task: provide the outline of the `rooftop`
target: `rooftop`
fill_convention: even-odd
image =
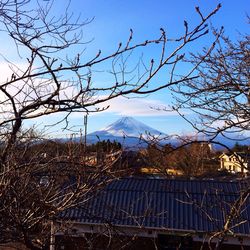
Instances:
[[[149,228],[169,230],[176,230],[202,232],[214,232],[222,229],[228,214],[233,204],[248,186],[248,182],[205,180],[162,179],[142,178],[123,178],[114,181],[83,205],[63,213],[63,217],[79,223],[96,224],[108,223],[118,226],[124,226]],[[246,222],[232,228],[232,232],[239,234],[250,234],[250,199],[248,198],[230,225],[233,226],[242,221]]]

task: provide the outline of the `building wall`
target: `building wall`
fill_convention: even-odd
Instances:
[[[148,238],[143,238],[120,236],[118,235],[110,237],[109,236],[101,235],[85,234],[85,237],[70,237],[60,236],[56,237],[56,246],[55,250],[87,250],[91,249],[96,250],[117,250],[121,249],[128,250],[147,250],[156,249],[155,246],[156,244],[154,239]]]
[[[200,233],[177,231],[166,231],[166,229],[151,229],[141,228],[119,227],[113,227],[110,225],[93,225],[77,224],[72,228],[71,235],[69,235],[70,231],[66,234],[55,235],[55,250],[116,250],[122,249],[125,250],[164,250],[168,249],[193,250],[209,250],[208,241],[211,235],[207,235]],[[219,249],[224,250],[240,250],[244,249],[245,250],[250,249],[250,236],[245,236],[240,238],[236,237],[227,237],[225,240],[225,244]]]
[[[185,237],[165,235],[161,235],[156,238],[134,237],[121,236],[117,235],[111,237],[103,235],[86,234],[84,237],[74,237],[60,236],[56,237],[56,246],[55,250],[90,250],[88,249],[97,250],[117,250],[121,249],[126,250],[165,250],[169,249],[182,250],[210,250],[208,243],[204,242],[193,241],[192,237],[186,236]],[[229,244],[225,244],[221,246],[220,250],[249,250],[250,248],[249,246],[237,245]],[[215,244],[212,244],[212,249],[215,249]]]
[[[230,172],[241,173],[247,173],[248,171],[248,163],[247,163],[242,160],[242,162],[239,162],[239,158],[233,155],[227,155],[225,154],[220,157],[220,169],[225,169]]]

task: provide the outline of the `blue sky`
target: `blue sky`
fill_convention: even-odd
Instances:
[[[239,36],[239,32],[243,33],[248,32],[248,27],[246,14],[249,13],[249,0],[240,0],[236,1],[232,0],[219,1],[215,0],[202,0],[198,1],[190,0],[126,0],[71,0],[70,10],[76,15],[81,14],[81,18],[94,19],[91,23],[85,26],[83,33],[86,41],[93,41],[84,47],[86,58],[97,53],[100,48],[104,54],[109,54],[115,50],[120,41],[124,42],[128,38],[130,27],[134,32],[134,43],[159,37],[161,27],[165,29],[169,37],[177,37],[184,32],[183,20],[186,20],[190,26],[194,25],[199,21],[199,17],[195,11],[195,6],[199,6],[202,12],[206,14],[213,9],[221,2],[222,6],[221,10],[211,19],[211,23],[216,27],[224,26],[226,34],[236,40]],[[168,91],[164,90],[142,98],[136,99],[124,99],[120,98],[111,102],[111,108],[104,112],[89,117],[88,130],[90,132],[100,129],[123,116],[131,116],[167,134],[178,133],[184,134],[193,131],[177,114],[155,110],[151,107],[163,107],[169,105],[171,101],[171,97]],[[209,35],[188,47],[186,52],[191,51],[193,52],[198,51],[204,46],[209,46],[212,37]],[[82,127],[83,123],[83,115],[71,115],[71,123],[76,131]],[[67,0],[55,0],[55,10],[57,13],[64,12]],[[167,72],[161,72],[155,80],[155,85],[168,80]],[[157,56],[157,50],[152,48],[145,51],[144,58],[149,59]],[[98,82],[110,81],[108,74],[98,74],[95,79]],[[184,65],[179,69],[181,74],[189,67]],[[39,121],[47,124],[48,118],[46,117]],[[59,128],[55,127],[52,131],[60,134]],[[58,117],[54,116],[49,119],[52,123]],[[108,70],[109,65],[104,65],[103,71]],[[72,50],[72,53],[77,53],[77,50]],[[141,54],[137,54],[133,57],[139,56]]]
[[[158,36],[160,27],[163,27],[171,37],[179,36],[183,31],[183,20],[187,20],[190,25],[194,25],[200,19],[195,11],[195,6],[199,6],[204,13],[207,13],[221,3],[222,7],[218,13],[211,19],[211,23],[216,27],[224,26],[226,34],[235,40],[239,36],[239,32],[248,32],[248,28],[246,13],[249,13],[249,1],[245,0],[233,1],[234,0],[218,1],[207,1],[177,0],[173,1],[165,0],[158,0],[152,1],[148,0],[126,1],[109,0],[105,1],[97,1],[90,0],[86,1],[72,1],[73,8],[76,6],[78,10],[81,10],[83,16],[94,17],[93,21],[86,29],[86,35],[95,40],[87,47],[90,53],[95,51],[100,48],[107,53],[112,51],[119,42],[126,40],[131,27],[134,31],[134,36],[136,41],[141,41]],[[166,133],[186,133],[192,130],[179,116],[173,113],[163,112],[158,112],[149,108],[153,106],[162,106],[169,104],[170,97],[166,90],[159,92],[138,100],[125,100],[120,106],[121,100],[114,101],[113,106],[107,111],[98,115],[90,116],[88,128],[90,132],[105,126],[119,118],[122,115],[130,115],[151,126]],[[190,50],[198,50],[203,46],[209,46],[209,36],[196,43]],[[149,51],[149,57],[154,55],[154,51]],[[158,80],[161,81],[164,76],[160,75]],[[143,105],[145,110],[140,109]]]

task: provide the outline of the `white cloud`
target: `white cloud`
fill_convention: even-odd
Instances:
[[[45,100],[56,90],[56,86],[53,82],[49,77],[49,75],[45,75],[44,77],[38,77],[26,78],[22,79],[23,74],[27,71],[30,65],[27,63],[18,63],[12,64],[4,61],[0,61],[1,74],[0,77],[0,85],[3,86],[8,93],[14,99],[15,105],[18,110],[32,103],[36,100]],[[13,114],[14,114],[12,102],[9,97],[9,96],[4,93],[4,91],[0,91],[0,121],[9,119],[13,118]],[[57,99],[72,99],[77,92],[77,88],[69,82],[65,81],[66,82],[61,82],[61,90],[58,95]],[[31,110],[27,115],[30,117],[39,114],[43,114],[47,108],[41,107],[36,110]],[[15,78],[19,80],[10,84],[5,84],[15,77]],[[32,73],[37,72],[37,69],[35,65],[32,68]]]
[[[116,98],[115,98],[104,103],[98,106],[99,108],[103,107],[108,106],[110,107],[105,111],[104,112],[112,113],[123,116],[162,116],[173,115],[177,115],[177,113],[175,112],[170,112],[164,111],[164,108],[166,108],[168,104],[157,100],[145,98],[126,98],[121,96]]]
[[[177,116],[177,112],[167,112],[163,110],[168,104],[155,99],[149,99],[149,97],[131,98],[126,98],[121,96],[107,101],[96,106],[96,108],[109,107],[106,111],[98,113],[93,113],[93,115],[103,114],[104,113],[108,115],[131,116],[154,117],[161,116],[161,117],[168,116]],[[35,100],[39,97],[47,98],[45,97],[53,91],[53,84],[48,84],[47,79],[38,77],[27,81],[19,81],[7,87],[7,90],[14,96],[18,107],[21,107]],[[26,63],[16,63],[16,66],[11,65],[6,62],[0,61],[1,73],[0,80],[0,84],[6,83],[7,79],[11,79],[13,72],[17,76],[19,76],[26,70],[29,65]],[[11,104],[7,97],[0,90],[0,101],[2,104],[0,108],[0,121],[9,119],[14,116]],[[30,122],[40,124],[43,126],[49,123],[53,124],[61,120],[65,117],[66,113],[57,113],[48,117],[43,116]],[[61,99],[66,97],[70,98],[76,93],[77,89],[73,86],[66,82],[65,83],[64,89],[60,94]],[[72,113],[69,118],[74,125],[77,120],[75,120],[83,117],[83,113]],[[31,116],[43,111],[42,107],[41,109],[32,111],[29,115]],[[104,96],[93,96],[93,101],[95,98],[104,99],[108,97],[103,95]]]

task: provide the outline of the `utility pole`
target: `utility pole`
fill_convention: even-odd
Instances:
[[[87,113],[85,116],[84,114],[84,156],[86,156],[86,152],[87,142],[87,125],[88,119],[87,115],[88,117]]]
[[[55,226],[53,222],[53,220],[51,220],[50,225],[51,226],[50,230],[51,228],[50,233],[50,247],[49,249],[51,250],[55,250]]]

